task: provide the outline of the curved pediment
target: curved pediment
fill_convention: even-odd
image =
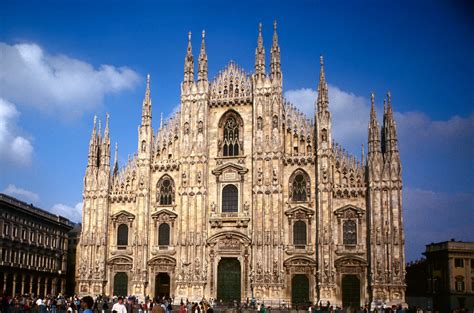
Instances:
[[[210,237],[207,241],[210,244],[214,244],[218,241],[222,239],[231,240],[236,240],[240,242],[245,244],[249,244],[251,243],[251,239],[245,235],[239,232],[235,231],[223,231],[225,232],[220,232]]]
[[[239,103],[250,102],[252,95],[252,83],[250,78],[240,66],[231,61],[213,80],[210,85],[210,98],[211,104]]]
[[[334,214],[340,218],[342,217],[351,218],[357,218],[362,216],[365,214],[365,210],[362,209],[353,205],[349,204],[335,210]]]
[[[284,214],[291,218],[311,218],[315,213],[315,211],[314,210],[304,206],[300,205],[287,209]]]
[[[366,267],[367,265],[367,261],[364,259],[360,257],[354,256],[346,256],[338,259],[334,261],[335,267],[351,266],[354,267]]]
[[[170,266],[175,267],[176,265],[176,261],[174,258],[167,256],[158,256],[151,259],[146,263],[149,265]]]
[[[124,222],[124,223],[133,221],[135,219],[135,215],[127,211],[123,210],[120,211],[112,215],[111,218],[113,222]]]
[[[129,256],[121,255],[122,256],[118,256],[110,258],[107,262],[109,264],[129,264],[131,265],[133,263],[133,259],[130,257]]]
[[[296,266],[307,266],[314,267],[318,264],[317,263],[315,260],[308,257],[302,256],[294,256],[284,261],[283,264],[285,267]]]

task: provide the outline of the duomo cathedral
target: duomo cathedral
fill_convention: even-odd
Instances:
[[[386,97],[381,127],[377,120],[373,93],[368,132],[367,152],[358,158],[350,155],[332,139],[333,126],[323,61],[321,56],[317,98],[312,118],[308,118],[283,97],[278,35],[275,22],[268,68],[260,24],[255,55],[255,69],[250,75],[232,61],[210,81],[204,32],[195,68],[190,34],[184,65],[184,75],[181,87],[180,110],[156,129],[152,125],[152,106],[149,75],[142,104],[136,154],[119,168],[115,149],[115,161],[111,164],[108,115],[103,133],[95,120],[89,145],[88,162],[84,179],[82,231],[77,256],[76,288],[79,295],[94,294],[172,297],[176,303],[187,299],[214,298],[226,302],[256,299],[268,304],[285,302],[289,304],[316,302],[356,306],[379,302],[394,304],[405,303],[405,265],[401,167],[390,93]]]

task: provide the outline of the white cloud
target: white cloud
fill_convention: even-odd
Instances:
[[[367,129],[370,107],[368,99],[343,90],[334,85],[329,85],[329,105],[332,116],[333,134],[335,141],[343,145],[345,148],[354,153],[360,154],[361,145],[367,141]],[[314,115],[315,103],[317,96],[317,91],[309,88],[301,88],[303,89],[289,90],[285,92],[285,98],[295,105],[304,113],[311,118]]]
[[[395,112],[394,115],[397,126],[400,148],[404,153],[419,153],[420,143],[423,143],[424,148],[452,150],[453,145],[464,146],[463,148],[457,147],[466,150],[471,142],[471,146],[469,154],[473,155],[472,142],[474,135],[474,113],[465,118],[454,116],[447,120],[433,120],[424,113],[420,112]],[[329,108],[332,114],[333,138],[355,155],[359,155],[361,144],[367,144],[370,103],[369,99],[341,89],[336,86],[329,85]],[[285,97],[309,117],[314,116],[314,105],[317,95],[317,91],[307,88],[285,91]],[[378,106],[379,124],[381,125],[382,108]]]
[[[474,223],[474,215],[473,211],[474,203],[474,193],[470,192],[449,193],[443,192],[436,192],[429,190],[405,188],[404,191],[404,218],[407,248],[407,260],[414,260],[420,258],[422,253],[425,249],[425,245],[434,242],[446,241],[452,239],[468,241],[474,241],[474,236],[472,230],[472,226]]]
[[[2,191],[2,192],[11,196],[19,198],[24,201],[31,202],[34,204],[38,202],[39,200],[39,195],[31,191],[17,187],[13,184],[9,184],[6,189]]]
[[[67,218],[73,222],[78,223],[82,221],[82,207],[83,203],[79,202],[73,207],[66,205],[61,203],[53,205],[53,206],[50,210],[50,212]]]
[[[53,112],[66,113],[70,116],[79,114],[101,104],[106,94],[133,88],[139,79],[138,73],[126,67],[116,67],[109,65],[101,65],[97,68],[86,62],[63,55],[48,55],[38,44],[30,43],[11,45],[0,42],[0,84],[2,88],[2,96],[12,102],[22,105],[27,105]]]
[[[11,164],[22,165],[30,165],[33,152],[33,147],[30,140],[18,134],[18,128],[16,123],[19,113],[16,108],[15,105],[1,98],[0,99],[0,162],[1,164],[0,169]]]

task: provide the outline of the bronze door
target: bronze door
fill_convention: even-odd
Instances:
[[[126,273],[124,272],[119,272],[115,274],[114,279],[114,286],[113,295],[116,296],[120,296],[127,297],[128,293],[127,288],[128,290],[128,277]]]
[[[240,263],[237,258],[222,258],[219,263],[218,267],[217,298],[218,300],[222,300],[224,302],[232,302],[235,300],[240,303],[241,299],[241,270]]]
[[[295,274],[292,279],[292,307],[293,309],[306,307],[309,302],[309,281],[307,275],[301,274]]]
[[[160,298],[161,300],[163,297],[168,298],[170,297],[170,278],[169,274],[165,273],[159,273],[155,278],[155,296]]]
[[[342,300],[344,308],[350,307],[355,308],[360,308],[360,282],[359,278],[355,275],[344,275],[342,279]]]

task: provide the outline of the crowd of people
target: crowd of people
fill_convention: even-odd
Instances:
[[[65,297],[61,295],[56,296],[36,297],[33,295],[27,295],[12,297],[4,295],[0,295],[1,307],[0,313],[173,313],[219,313],[232,309],[236,312],[250,312],[269,313],[273,311],[289,312],[291,310],[285,305],[272,308],[272,307],[263,303],[249,301],[242,303],[235,302],[228,304],[224,304],[220,301],[209,300],[203,299],[198,302],[191,302],[187,300],[181,300],[179,306],[173,305],[173,299],[169,298],[156,298],[152,299],[148,297],[143,300],[133,296],[123,297],[89,296],[85,296],[81,298],[77,296],[69,297]],[[367,312],[384,313],[440,313],[440,311],[416,307],[405,309],[400,306],[378,306],[370,311],[368,306],[357,308],[342,308],[328,304],[324,305],[318,304],[297,307],[299,312],[305,311],[309,313],[363,313]],[[453,313],[473,313],[469,310],[460,309],[451,311]]]

